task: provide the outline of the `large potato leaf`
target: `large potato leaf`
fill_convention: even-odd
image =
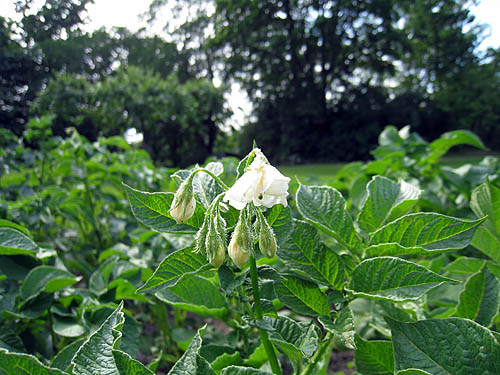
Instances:
[[[468,246],[477,228],[486,218],[475,220],[465,220],[435,213],[417,213],[404,216],[384,226],[375,232],[370,239],[369,246],[365,251],[366,256],[400,255],[417,254],[428,255],[451,250],[461,249]]]
[[[128,196],[132,211],[136,218],[145,225],[160,232],[193,234],[202,225],[204,217],[204,210],[201,205],[197,205],[193,217],[186,221],[186,224],[177,224],[175,220],[169,214],[170,207],[174,197],[173,193],[154,192],[152,193],[139,191],[132,188],[125,184],[123,184]]]
[[[346,208],[346,202],[339,191],[333,188],[326,186],[310,186],[300,185],[296,195],[297,207],[301,215],[319,229],[331,236],[341,245],[353,251],[359,252],[361,248],[361,240],[355,230],[353,222]]]
[[[165,257],[149,279],[146,282],[138,291],[142,292],[146,291],[151,292],[157,291],[164,288],[175,286],[181,278],[199,272],[207,267],[211,267],[204,256],[198,253],[194,252],[192,247],[188,248],[182,249],[172,253]]]
[[[480,217],[489,216],[483,225],[479,227],[472,240],[472,245],[495,261],[500,261],[500,189],[492,185],[488,180],[479,186],[472,192],[470,206],[474,213]]]
[[[281,302],[293,310],[301,314],[314,316],[321,315],[329,315],[330,310],[327,297],[319,288],[316,284],[290,275],[288,278],[275,284],[275,288],[276,294]]]
[[[215,371],[211,368],[210,364],[199,354],[202,343],[201,334],[205,328],[201,328],[194,337],[191,343],[183,355],[175,364],[169,372],[168,375],[216,375]]]
[[[399,258],[389,257],[381,257],[368,259],[360,263],[353,271],[351,280],[347,289],[357,296],[392,301],[406,301],[418,299],[430,290],[442,284],[453,280],[443,277],[419,265]]]
[[[410,211],[413,208],[422,192],[423,191],[402,180],[397,183],[388,178],[380,176],[375,176],[367,186],[368,195],[361,209],[357,222],[360,227],[368,232],[372,232],[386,223],[396,219]]]
[[[319,283],[331,286],[332,288],[339,289],[342,287],[344,280],[344,267],[341,257],[327,247],[322,243],[319,235],[315,227],[308,223],[302,221],[294,220],[293,230],[287,241],[279,248],[277,254],[280,259],[290,268],[298,271],[303,275]]]
[[[12,227],[0,227],[0,255],[26,255],[36,257],[36,255],[40,250],[39,246],[29,238],[26,234]]]
[[[456,316],[473,320],[482,325],[488,327],[492,324],[493,319],[497,314],[499,310],[500,298],[500,282],[490,271],[486,266],[481,271],[471,276],[464,285],[464,289],[460,295]]]
[[[66,375],[68,374],[56,368],[47,367],[43,364],[35,357],[31,355],[22,353],[10,353],[0,348],[0,373],[8,375],[20,374],[41,375]]]
[[[178,306],[184,309],[201,315],[217,317],[222,320],[226,317],[228,309],[227,303],[225,298],[218,288],[209,280],[194,274],[193,276],[181,279],[175,286],[158,291],[155,295],[161,300],[171,305]]]
[[[394,363],[392,342],[388,341],[381,341],[377,340],[371,341],[365,341],[357,335],[355,341],[356,345],[355,360],[356,368],[362,375],[394,375]]]
[[[435,375],[469,375],[473,374],[496,375],[500,373],[500,346],[490,331],[475,322],[465,319],[455,318],[424,320],[412,323],[405,323],[386,318],[391,330],[394,349],[395,371],[410,369],[419,369]]]

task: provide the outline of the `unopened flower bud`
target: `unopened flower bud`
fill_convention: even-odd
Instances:
[[[226,238],[225,225],[222,219],[219,215],[215,215],[208,224],[208,232],[206,236],[205,244],[207,259],[215,268],[219,268],[224,262],[227,248]]]
[[[276,239],[273,231],[265,219],[263,219],[259,226],[259,231],[258,235],[259,247],[263,255],[268,258],[272,258],[275,256],[277,247]]]
[[[224,245],[220,242],[213,257],[210,261],[210,263],[214,266],[212,267],[218,268],[222,265],[225,259],[226,250]]]
[[[251,229],[248,224],[244,218],[240,216],[240,220],[239,220],[233,233],[229,244],[228,251],[229,256],[237,267],[241,268],[248,262],[251,252],[253,245],[253,241]]]
[[[193,216],[196,206],[196,201],[193,194],[191,182],[192,180],[188,177],[180,186],[175,195],[171,205],[170,214],[174,220],[178,223],[183,223]]]

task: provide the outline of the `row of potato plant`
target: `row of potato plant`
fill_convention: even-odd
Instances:
[[[24,170],[6,159],[19,157],[19,149],[11,148],[12,155],[2,154],[2,169],[15,168],[24,177],[58,165],[56,150],[66,149],[69,156],[81,143],[85,144],[81,161],[104,175],[90,180],[94,189],[72,176],[61,189],[66,171],[52,182],[18,178],[9,170],[0,177],[5,220],[0,222],[1,288],[0,370],[6,373],[63,374],[177,374],[327,374],[332,350],[354,349],[356,371],[360,374],[500,374],[499,312],[500,280],[500,188],[496,186],[497,159],[487,158],[478,166],[456,169],[441,167],[438,160],[454,145],[484,146],[471,132],[450,132],[429,144],[406,128],[399,131],[389,126],[381,135],[374,162],[347,165],[329,186],[303,184],[284,176],[270,164],[260,150],[254,149],[236,165],[233,160],[216,161],[173,173],[131,163],[120,172],[123,185],[118,189],[111,167],[101,158],[128,158],[139,151],[92,153],[85,148],[116,147],[119,140],[103,140],[93,146],[74,133],[73,143],[47,147],[43,168],[32,161]],[[37,202],[58,186],[61,199],[47,206],[51,220],[25,221],[32,209],[19,192],[21,187],[30,186]],[[88,204],[90,214],[76,220],[65,215],[80,204],[65,209],[60,205],[75,195]],[[107,219],[114,216],[125,222],[120,237],[113,237],[117,227]],[[111,180],[117,200],[109,200],[101,186]],[[127,200],[139,226],[123,207]],[[103,243],[99,244],[94,223],[98,223]],[[148,343],[152,361],[144,366]],[[176,181],[177,192],[169,192],[171,181]],[[31,233],[25,228],[34,223],[36,230]],[[88,220],[88,226],[77,224],[80,220]],[[149,177],[139,174],[148,168]]]

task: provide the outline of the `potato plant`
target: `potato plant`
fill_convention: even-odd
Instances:
[[[483,145],[472,133],[452,132],[430,144],[407,141],[411,136],[389,130],[382,136],[399,135],[401,149],[385,156],[409,164],[403,167],[382,158],[384,169],[362,165],[353,175],[337,180],[338,187],[302,184],[283,175],[255,148],[233,168],[230,160],[217,161],[164,175],[165,181],[143,181],[139,167],[130,167],[133,178],[124,179],[113,205],[107,205],[98,180],[88,179],[96,189],[85,189],[85,183],[62,187],[62,203],[68,192],[92,196],[94,220],[107,242],[100,247],[90,214],[88,228],[81,223],[71,239],[46,238],[38,228],[49,228],[56,237],[64,233],[63,228],[83,219],[66,220],[57,202],[48,207],[56,223],[44,222],[32,233],[15,209],[20,198],[8,173],[3,174],[2,203],[6,208],[5,220],[0,221],[1,289],[0,374],[219,374],[226,375],[313,374],[328,375],[332,350],[354,350],[356,372],[360,374],[500,374],[500,214],[500,191],[493,162],[468,193],[458,172],[452,178],[436,164],[448,149],[459,144]],[[108,236],[114,229],[105,216],[116,215],[126,223],[118,240]],[[435,195],[453,197],[432,207],[425,198],[428,187]],[[452,202],[460,202],[460,208],[450,213]],[[168,177],[178,186],[169,192]],[[41,170],[31,164],[27,172]],[[151,357],[146,361],[143,355],[148,349]],[[93,156],[101,160],[103,149]],[[4,161],[3,171],[13,165]]]

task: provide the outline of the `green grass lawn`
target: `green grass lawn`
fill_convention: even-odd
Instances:
[[[296,177],[302,180],[306,178],[317,177],[321,182],[325,183],[341,169],[346,163],[319,163],[317,164],[309,164],[290,166],[281,166],[277,168],[285,175],[292,178]],[[487,154],[451,154],[442,158],[442,164],[448,166],[455,168],[465,164],[478,164]]]
[[[287,176],[292,178],[296,177],[300,180],[314,176],[318,178],[322,181],[326,181],[336,174],[346,163],[332,163],[330,164],[309,164],[290,166],[282,166],[278,168],[283,174]]]

